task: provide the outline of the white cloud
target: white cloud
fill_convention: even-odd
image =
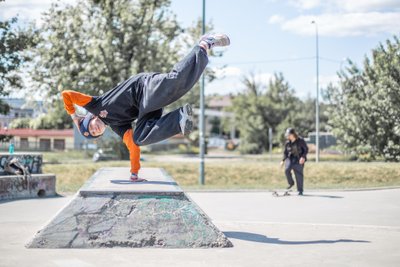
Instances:
[[[41,1],[33,0],[8,0],[10,1],[0,2],[0,19],[8,19],[14,17],[18,15],[20,20],[25,21],[29,21],[40,20],[42,13],[49,9],[52,3],[67,4],[74,4],[78,0],[67,1],[69,0],[59,0],[61,1],[53,0],[39,0]]]
[[[319,8],[321,8],[325,11],[331,11],[359,12],[378,11],[394,11],[400,8],[400,0],[327,0],[323,1],[319,0],[291,0],[288,4],[301,10],[309,10]]]
[[[291,0],[289,3],[294,6],[298,8],[303,10],[307,10],[315,8],[321,5],[320,0]]]
[[[205,92],[206,95],[215,94],[226,95],[224,94],[236,93],[242,91],[242,87],[241,82],[239,77],[230,77],[224,79],[212,81],[214,82],[207,84],[206,83]]]
[[[237,67],[232,67],[228,66],[230,67],[220,68],[214,67],[213,69],[215,72],[217,79],[210,83],[206,84],[206,88],[205,92],[207,95],[212,94],[227,94],[241,92],[242,88],[241,76],[243,75],[243,71]]]
[[[333,1],[332,1],[334,6],[339,9],[349,12],[357,12],[380,11],[392,11],[399,10],[400,6],[400,1],[398,0],[361,0],[357,1],[353,0],[335,0]],[[328,2],[330,1],[325,1]]]
[[[255,82],[259,83],[263,85],[267,85],[270,81],[274,79],[274,74],[270,73],[257,73],[259,74],[255,74],[254,77]]]
[[[242,72],[240,68],[234,67],[226,67],[224,68],[213,68],[217,77],[217,78],[222,79],[226,77],[238,77],[242,75]]]
[[[269,20],[268,20],[270,24],[278,24],[284,21],[285,20],[283,16],[279,15],[274,15],[270,17]]]
[[[226,94],[243,92],[244,86],[242,82],[241,75],[239,76],[234,75],[234,76],[227,77],[223,79],[213,81],[212,83],[206,84],[206,91],[205,91],[207,95],[212,94],[222,94],[220,95]],[[265,86],[268,84],[271,79],[274,79],[274,75],[271,73],[255,73],[254,76],[255,81]]]
[[[315,35],[315,27],[309,23],[313,20],[317,21],[320,35],[341,37],[344,36],[374,35],[382,33],[387,33],[396,34],[399,30],[400,12],[368,12],[366,13],[347,13],[325,14],[314,16],[307,15],[295,17],[295,18],[286,20],[280,23],[281,28],[286,31],[292,32],[301,35]]]
[[[301,35],[315,35],[315,28],[309,23],[313,20],[317,20],[319,31],[321,35],[338,37],[347,36],[374,35],[384,33],[396,34],[399,32],[400,10],[400,0],[327,0],[323,1],[319,0],[290,0],[289,5],[293,6],[300,10],[301,15],[288,19],[284,18],[278,14],[271,16],[268,20],[270,24],[279,24],[283,30],[295,33]],[[312,10],[313,15],[309,15],[309,10]]]
[[[331,82],[333,85],[337,85],[339,81],[339,78],[337,74],[333,74],[331,75],[319,75],[319,87],[322,88],[326,88]],[[313,80],[313,83],[316,84],[316,75]]]

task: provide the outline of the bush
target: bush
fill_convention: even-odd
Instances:
[[[259,144],[253,143],[248,143],[242,142],[239,147],[240,152],[243,154],[258,154],[262,153],[262,148]]]
[[[128,160],[129,158],[129,151],[124,143],[118,138],[114,137],[109,137],[111,138],[103,139],[99,145],[100,148],[104,150],[104,152],[109,153],[111,152],[112,154],[116,155],[118,159],[124,160]]]

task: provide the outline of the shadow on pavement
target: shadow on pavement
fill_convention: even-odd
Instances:
[[[149,181],[137,182],[133,182],[129,180],[112,180],[109,182],[116,184],[151,184],[168,185],[177,185],[177,183],[175,182],[157,181]]]
[[[264,235],[254,233],[246,232],[228,231],[223,233],[229,238],[237,239],[254,242],[263,243],[283,245],[294,245],[317,244],[322,244],[345,243],[370,243],[370,241],[362,240],[343,239],[331,240],[319,240],[299,241],[295,241],[281,240],[278,238],[270,238]]]
[[[330,198],[345,198],[342,196],[329,195],[313,194],[306,194],[306,193],[301,197],[315,197]]]

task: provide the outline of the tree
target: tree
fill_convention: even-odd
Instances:
[[[238,95],[234,98],[231,110],[235,115],[235,122],[240,132],[241,143],[240,146],[241,151],[245,153],[260,153],[268,148],[268,129],[272,128],[275,133],[279,124],[286,118],[298,99],[294,95],[294,91],[284,78],[282,73],[278,73],[268,82],[268,87],[258,82],[253,74],[243,78],[243,83],[245,87],[245,92]]]
[[[31,75],[36,83],[36,88],[45,94],[50,104],[49,113],[35,124],[42,128],[61,127],[71,127],[70,119],[59,109],[62,105],[60,94],[62,90],[71,89],[92,95],[99,95],[136,73],[147,71],[168,71],[176,61],[180,45],[174,41],[181,30],[174,16],[168,9],[170,0],[80,0],[74,5],[68,5],[62,8],[55,3],[44,15],[44,22],[40,32],[40,42],[33,52],[37,59]],[[55,126],[54,120],[58,121]]]
[[[281,122],[277,128],[276,134],[277,138],[281,141],[285,140],[284,134],[286,129],[290,127],[295,129],[297,133],[304,137],[308,135],[311,132],[315,132],[316,128],[315,121],[315,99],[310,97],[303,100],[299,99],[295,101],[293,106],[287,115],[285,119]],[[320,131],[328,131],[327,126],[328,117],[326,112],[328,105],[325,103],[320,103]]]
[[[35,52],[39,59],[36,63],[35,71],[33,76],[36,80],[49,95],[59,98],[60,91],[64,89],[75,89],[88,94],[95,95],[101,94],[113,87],[118,83],[129,78],[133,74],[146,71],[167,71],[177,59],[177,52],[180,46],[173,42],[181,30],[173,14],[168,11],[169,0],[133,0],[79,0],[75,6],[70,5],[61,9],[57,4],[53,4],[49,11],[45,13],[43,26],[41,30],[41,41]]]
[[[52,105],[52,111],[45,114],[41,114],[37,117],[32,119],[33,118],[19,118],[15,119],[10,123],[9,128],[20,128],[43,129],[65,129],[73,127],[70,121],[70,116],[65,112],[63,104],[59,101],[55,101]]]
[[[92,95],[99,95],[112,88],[117,84],[137,73],[144,72],[168,72],[182,55],[181,51],[194,44],[190,41],[199,30],[199,23],[183,31],[176,20],[175,15],[169,10],[170,0],[80,0],[74,5],[69,5],[62,8],[55,3],[44,16],[44,21],[41,31],[41,42],[33,53],[38,57],[32,76],[36,81],[38,89],[45,92],[54,106],[51,110],[56,110],[60,104],[60,92],[68,88]],[[181,102],[174,104],[171,108],[184,102],[197,103],[198,91],[195,87]],[[63,116],[59,118],[66,118],[65,125],[69,121],[68,117]]]
[[[20,88],[23,86],[21,77],[17,72],[24,62],[25,63],[31,59],[28,54],[23,52],[27,49],[34,46],[36,42],[36,37],[35,39],[36,32],[30,29],[24,30],[17,28],[17,23],[18,19],[15,17],[6,21],[0,21],[0,96],[4,96],[8,95],[7,88]],[[9,111],[9,106],[4,102],[0,100],[0,114],[7,114]]]
[[[400,161],[400,110],[399,106],[400,98],[400,42],[399,38],[395,36],[392,40],[387,40],[385,44],[380,43],[377,48],[373,49],[371,58],[365,57],[364,61],[363,68],[359,68],[353,62],[349,61],[346,70],[339,72],[340,82],[339,86],[330,86],[327,91],[327,96],[332,106],[328,111],[330,115],[329,123],[344,148],[349,151],[355,152],[358,156],[363,155],[373,159],[379,156],[383,156],[386,160],[395,161]]]

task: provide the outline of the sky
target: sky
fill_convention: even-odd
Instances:
[[[341,68],[345,67],[347,58],[360,65],[366,55],[370,55],[371,50],[387,39],[399,34],[400,8],[400,0],[285,0],[206,0],[206,21],[212,21],[216,32],[223,32],[229,34],[231,41],[231,46],[223,50],[225,55],[220,58],[212,58],[209,66],[215,68],[226,66],[224,70],[218,72],[220,79],[206,85],[206,94],[219,94],[236,93],[244,90],[241,81],[244,75],[254,74],[257,81],[267,83],[274,73],[281,71],[299,97],[304,98],[309,96],[314,97],[316,93],[316,25],[310,22],[314,20],[317,24],[319,36],[320,73],[319,77],[321,89],[331,82],[338,82],[336,72]],[[40,23],[40,14],[50,6],[52,0],[8,0],[0,4],[0,19],[5,19],[19,14],[20,20],[35,20]],[[202,0],[171,0],[171,8],[182,26],[189,26],[202,15]]]

